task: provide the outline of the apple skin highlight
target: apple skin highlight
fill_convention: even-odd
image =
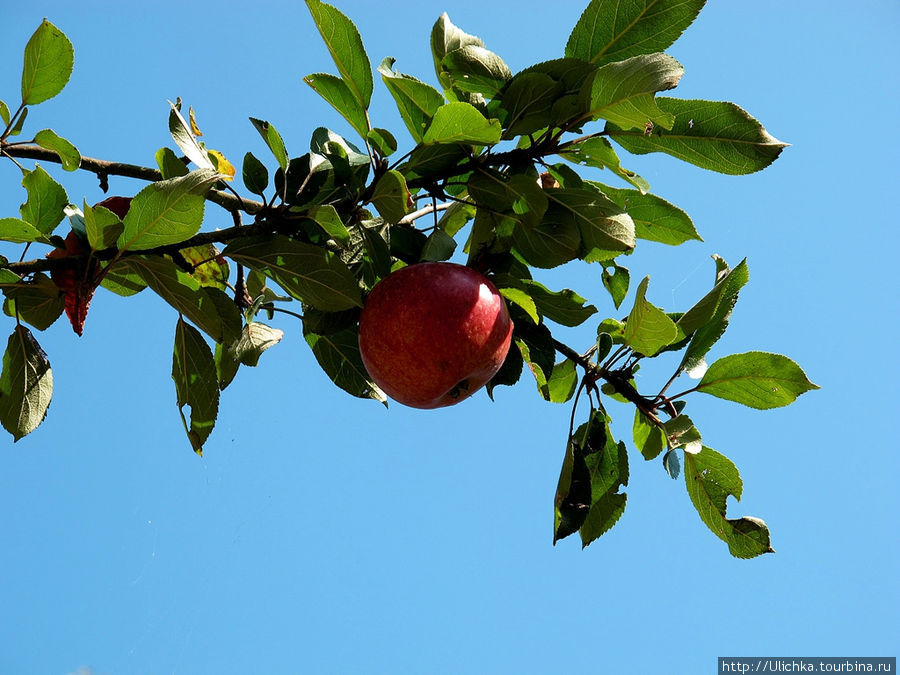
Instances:
[[[504,300],[494,285],[478,271],[456,263],[430,262],[416,264],[396,270],[376,285],[368,296],[360,319],[359,344],[363,362],[373,381],[393,400],[413,408],[430,409],[453,405],[469,397],[490,380],[503,364],[511,344],[513,325]]]

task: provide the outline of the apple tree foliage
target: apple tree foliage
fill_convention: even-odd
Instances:
[[[34,336],[66,313],[80,335],[95,288],[127,296],[149,289],[176,310],[172,372],[178,406],[191,447],[200,454],[216,423],[219,397],[242,366],[253,366],[283,335],[272,323],[276,315],[299,321],[314,358],[337,386],[354,396],[387,401],[361,365],[357,337],[359,313],[371,288],[396,267],[462,255],[502,291],[515,321],[514,346],[487,391],[533,377],[544,400],[573,405],[554,505],[554,542],[577,532],[585,547],[613,526],[624,511],[629,471],[626,444],[611,435],[609,400],[633,405],[633,445],[645,460],[659,459],[672,479],[683,475],[689,497],[703,521],[736,557],[749,558],[772,551],[768,529],[760,518],[728,518],[727,497],[741,498],[742,480],[730,459],[707,446],[685,406],[687,396],[696,391],[759,409],[782,407],[815,386],[790,358],[761,351],[733,354],[706,365],[705,356],[725,332],[740,291],[749,279],[746,260],[733,265],[716,256],[713,287],[692,306],[669,312],[647,301],[648,277],[637,283],[633,306],[597,322],[597,308],[572,289],[551,290],[534,279],[531,271],[578,261],[599,266],[610,304],[618,310],[632,283],[624,260],[642,239],[675,246],[700,237],[688,214],[650,190],[649,183],[620,162],[621,153],[665,153],[704,169],[737,176],[765,169],[786,147],[745,110],[730,102],[669,97],[683,75],[682,65],[664,52],[700,13],[705,0],[590,0],[560,54],[515,73],[477,37],[461,30],[443,13],[429,36],[436,78],[431,85],[399,70],[390,56],[373,69],[355,24],[339,10],[318,0],[305,1],[338,72],[309,74],[303,80],[347,121],[359,138],[347,139],[324,127],[313,130],[307,153],[293,157],[272,121],[250,118],[269,153],[261,158],[249,152],[235,164],[201,141],[192,110],[173,103],[167,120],[174,146],[157,150],[154,168],[85,157],[52,129],[28,130],[27,112],[62,91],[73,69],[73,46],[60,29],[44,20],[25,45],[20,104],[13,109],[0,100],[0,156],[19,165],[26,197],[17,215],[0,216],[0,238],[11,250],[0,261],[3,310],[12,324],[0,374],[0,423],[17,440],[35,430],[46,416],[54,387],[50,362]],[[37,163],[30,169],[23,160],[59,163],[64,171],[93,171],[105,192],[110,174],[147,181],[126,206],[71,204],[65,188]],[[393,98],[406,128],[401,133],[379,127],[368,110],[377,77]],[[660,357],[675,363],[671,378],[654,391],[640,392],[633,377],[643,361]],[[596,321],[596,341],[576,350],[558,339],[558,330]],[[225,209],[233,225],[225,229],[203,229],[205,209]],[[578,167],[604,168],[613,185],[580,177]],[[669,391],[684,373],[695,380],[675,394]]]

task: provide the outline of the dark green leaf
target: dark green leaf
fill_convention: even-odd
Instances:
[[[534,376],[539,392],[546,400],[549,396],[547,383],[552,374],[555,363],[556,351],[552,336],[548,328],[542,324],[534,326],[521,322],[515,325],[515,342],[526,364]]]
[[[635,237],[670,245],[678,245],[690,240],[702,240],[687,213],[660,197],[634,190],[613,188],[605,185],[595,184],[608,198],[627,211],[635,223]]]
[[[263,273],[277,283],[292,296],[318,309],[326,311],[338,311],[362,305],[360,290],[356,279],[339,257],[324,248],[296,241],[280,235],[269,237],[239,239],[228,244],[223,254],[239,263]]]
[[[376,184],[372,199],[372,203],[381,215],[387,222],[396,223],[409,213],[410,201],[410,193],[405,178],[399,171],[389,170],[383,174]]]
[[[734,520],[726,518],[726,502],[729,495],[740,501],[742,493],[742,481],[734,464],[726,457],[708,447],[704,447],[699,454],[685,454],[685,482],[689,496],[702,520],[715,535],[727,543],[731,554],[739,558],[752,558],[765,553],[772,553],[768,528],[761,519],[746,517]]]
[[[673,480],[679,477],[681,470],[681,466],[679,456],[676,449],[669,449],[663,457],[663,465],[666,472]]]
[[[455,144],[419,146],[411,152],[408,161],[398,169],[409,178],[416,176],[426,178],[450,171],[457,165],[468,157],[470,153],[470,147],[460,143]]]
[[[560,222],[544,222],[536,226],[517,225],[513,233],[512,242],[515,251],[524,261],[533,266],[547,269],[556,267],[577,258],[581,243],[581,237],[577,224],[569,219],[565,219]]]
[[[441,106],[435,111],[432,121],[424,135],[422,142],[426,144],[447,144],[462,143],[482,145],[492,145],[500,142],[501,128],[498,120],[488,120],[472,105],[462,102],[453,102]]]
[[[358,102],[364,109],[368,108],[373,89],[373,81],[370,63],[357,28],[347,16],[332,6],[317,0],[306,0],[306,4],[342,78]]]
[[[809,380],[801,368],[792,360],[782,355],[755,351],[723,357],[712,363],[697,386],[697,390],[717,397],[737,402],[756,409],[769,409],[788,405],[805,392],[820,388]]]
[[[585,451],[575,442],[573,436],[568,442],[554,501],[554,543],[578,531],[586,519],[591,507],[591,478],[585,459]]]
[[[260,196],[264,196],[265,191],[269,183],[269,176],[268,171],[264,164],[251,153],[247,152],[244,157],[242,168],[242,177],[244,184],[249,191]]]
[[[368,116],[365,109],[357,97],[343,79],[327,73],[319,73],[306,76],[303,80],[324,99],[337,110],[363,138],[367,138],[369,127]]]
[[[623,252],[632,250],[635,245],[634,224],[630,216],[617,205],[596,191],[587,189],[565,188],[547,190],[546,192],[551,204],[545,216],[545,222],[572,225],[576,227],[581,239],[580,256],[588,262],[608,261]]]
[[[666,54],[656,53],[631,57],[623,61],[610,63],[598,69],[595,73],[590,92],[590,114],[593,119],[605,119],[623,129],[639,129],[643,134],[648,127],[659,126],[670,130],[675,120],[672,113],[663,110],[656,104],[654,93],[676,87],[684,72],[683,67],[674,59]]]
[[[512,73],[504,61],[496,54],[479,45],[465,45],[446,54],[441,63],[441,70],[447,74],[453,87],[460,91],[483,94],[488,98],[494,98],[512,77]]]
[[[748,174],[761,170],[770,165],[787,145],[770,135],[759,122],[733,103],[698,100],[685,100],[661,97],[655,100],[660,109],[676,119],[670,130],[656,128],[648,136],[640,131],[624,131],[613,124],[606,124],[609,136],[629,151],[636,154],[662,152],[705,169],[732,175]]]
[[[315,222],[328,236],[338,243],[345,246],[350,243],[351,235],[342,221],[335,207],[331,205],[315,206],[304,214]]]
[[[649,356],[655,355],[659,350],[677,340],[679,336],[679,331],[676,325],[663,311],[646,301],[645,295],[649,280],[649,275],[641,281],[636,293],[635,303],[626,322],[625,329],[625,340],[636,352]]]
[[[638,188],[643,193],[648,192],[650,188],[649,183],[636,173],[621,166],[618,156],[610,143],[606,138],[598,137],[593,137],[568,147],[566,151],[559,155],[576,164],[609,169],[624,180]]]
[[[555,292],[551,291],[541,284],[531,280],[522,280],[522,288],[533,300],[539,313],[546,318],[567,327],[576,327],[598,311],[595,306],[586,304],[586,300],[574,291],[567,289]]]
[[[203,446],[213,429],[217,418],[219,398],[219,389],[215,363],[212,352],[200,332],[179,317],[176,327],[173,356],[172,377],[175,383],[177,403],[183,424],[193,449],[197,454],[202,455]],[[185,406],[190,406],[190,423],[185,416]]]
[[[61,164],[64,170],[69,171],[74,171],[80,166],[81,160],[81,155],[75,146],[67,140],[59,136],[53,131],[49,129],[44,129],[36,133],[34,137],[34,142],[41,147],[53,151],[59,156]]]
[[[5,289],[6,301],[3,308],[5,313],[12,317],[17,317],[39,330],[43,331],[55,322],[63,312],[64,306],[64,298],[55,284],[51,279],[42,273],[37,272],[29,283],[21,283]]]
[[[22,184],[27,189],[28,199],[20,208],[20,212],[24,220],[31,224],[44,234],[50,234],[62,220],[64,216],[64,208],[68,203],[68,197],[64,188],[58,183],[39,165],[34,170],[24,172]]]
[[[118,249],[123,250],[143,250],[184,241],[199,231],[203,220],[206,193],[219,177],[213,169],[198,169],[182,177],[152,183],[144,188],[135,196],[123,221],[124,229],[118,240]]]
[[[288,166],[288,155],[282,138],[273,125],[266,121],[250,117],[250,122],[259,133],[272,153],[282,170],[286,170]]]
[[[74,62],[74,50],[71,43],[62,31],[45,19],[28,41],[25,48],[21,90],[23,104],[34,105],[52,98],[61,92],[70,78]]]
[[[0,423],[17,441],[37,428],[44,419],[51,401],[53,388],[53,376],[48,359],[29,329],[18,324],[10,336],[2,361],[2,373],[0,373]]]
[[[358,330],[355,326],[326,336],[304,331],[304,338],[311,348],[321,368],[338,387],[359,398],[370,398],[381,402],[387,407],[387,397],[371,380],[359,355]]]
[[[201,287],[199,282],[169,259],[161,257],[130,256],[117,263],[117,271],[137,274],[146,285],[208,335],[216,342],[222,342],[231,330],[230,324],[240,320],[238,311],[233,302],[234,314],[222,315],[223,307],[213,299],[213,293],[222,293],[214,289]]]
[[[565,51],[566,56],[575,57],[601,65],[609,62],[622,60],[635,55],[663,51],[672,44],[693,21],[705,4],[705,0],[591,0],[569,37]]]
[[[510,349],[505,360],[500,369],[489,382],[485,385],[486,391],[490,398],[494,401],[493,392],[496,387],[501,385],[508,386],[514,386],[519,380],[524,367],[524,361],[521,353],[519,349]]]
[[[445,103],[443,95],[432,87],[410,76],[395,72],[392,68],[395,60],[387,56],[378,68],[384,82],[395,101],[401,116],[415,143],[421,143],[425,133],[437,109]]]
[[[531,134],[549,126],[554,121],[553,106],[559,97],[562,85],[545,73],[527,71],[517,74],[503,91],[501,108],[507,113],[504,123],[505,131],[503,137],[509,139],[517,135]]]
[[[438,228],[432,231],[423,247],[421,257],[422,261],[445,261],[450,259],[455,251],[458,243],[449,235],[444,231]]]

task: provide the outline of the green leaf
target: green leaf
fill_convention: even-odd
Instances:
[[[429,235],[422,250],[421,257],[421,261],[445,261],[450,259],[455,251],[457,246],[455,239],[440,228],[436,228]]]
[[[190,275],[203,287],[216,288],[223,291],[227,290],[227,282],[230,271],[228,263],[222,256],[216,245],[210,243],[179,249],[178,254],[192,269]]]
[[[373,89],[373,81],[370,63],[357,28],[349,18],[337,9],[319,0],[306,0],[306,4],[321,35],[342,78],[356,99],[363,108],[368,108]]]
[[[129,267],[123,265],[117,264],[110,267],[104,268],[103,278],[100,285],[110,291],[123,297],[129,297],[142,291],[147,285],[145,281],[135,272]]]
[[[679,245],[690,240],[703,241],[687,213],[660,197],[635,190],[614,188],[605,185],[595,184],[612,201],[628,212],[634,222],[636,237],[669,245]]]
[[[547,383],[547,400],[556,403],[564,403],[570,400],[574,394],[578,383],[578,376],[575,362],[569,359],[565,359],[555,364]]]
[[[733,463],[726,457],[708,447],[703,447],[699,454],[685,454],[685,482],[689,496],[701,519],[715,535],[727,543],[731,554],[738,558],[752,558],[765,553],[773,553],[768,529],[764,521],[750,516],[732,520],[726,518],[726,502],[729,495],[740,501],[743,485],[739,474]]]
[[[488,120],[473,106],[464,102],[453,102],[441,106],[435,111],[432,121],[424,135],[422,142],[426,144],[443,144],[462,143],[484,145],[493,145],[500,141],[501,131],[500,122],[496,120]]]
[[[380,128],[373,128],[367,132],[366,137],[369,142],[381,157],[385,158],[393,154],[398,148],[397,140],[391,132],[386,129]]]
[[[287,170],[288,164],[288,155],[282,138],[273,125],[266,121],[250,117],[250,122],[259,133],[272,153],[279,165],[283,171]]]
[[[39,330],[44,331],[59,318],[64,308],[64,297],[52,280],[42,273],[36,272],[30,282],[17,284],[4,290],[7,299],[3,308],[6,314],[24,321]]]
[[[269,176],[268,171],[264,164],[251,153],[247,152],[244,157],[242,168],[242,179],[246,188],[251,192],[263,197],[269,182]]]
[[[636,352],[649,356],[653,356],[661,349],[678,339],[679,331],[675,323],[660,309],[645,300],[645,295],[649,280],[648,276],[641,281],[636,292],[636,296],[634,305],[625,324],[625,340]]]
[[[626,296],[630,285],[630,273],[628,269],[618,265],[613,262],[609,266],[605,266],[601,275],[603,284],[612,298],[616,309],[618,309]],[[612,272],[609,271],[609,267],[612,267]]]
[[[512,73],[506,63],[496,54],[479,45],[466,45],[447,53],[441,62],[441,70],[448,75],[453,87],[460,91],[483,94],[488,98],[495,98],[512,77]]]
[[[321,368],[338,387],[358,398],[370,398],[380,402],[387,406],[387,397],[370,378],[364,366],[359,351],[358,330],[356,326],[335,333],[324,335],[304,331],[304,338],[312,350]]]
[[[573,224],[580,234],[581,242],[580,254],[583,259],[589,262],[607,261],[624,252],[632,250],[635,245],[635,228],[631,217],[617,205],[596,191],[578,188],[549,189],[546,192],[551,204],[545,215],[545,223]]]
[[[526,226],[521,223],[517,224],[513,233],[512,242],[515,251],[524,261],[533,266],[548,269],[559,266],[576,258],[581,244],[581,237],[577,224],[568,219],[564,219],[559,222],[544,222],[536,226]]]
[[[183,160],[177,156],[175,152],[167,147],[161,147],[155,154],[155,159],[162,175],[163,179],[176,178],[188,174],[190,170]]]
[[[676,119],[670,130],[656,128],[648,135],[638,131],[625,131],[612,124],[607,124],[606,129],[610,137],[627,150],[636,154],[662,152],[705,169],[732,175],[749,174],[763,169],[770,165],[787,145],[770,135],[757,120],[733,103],[659,97],[655,100],[660,109]]]
[[[638,188],[642,194],[649,191],[650,187],[649,183],[636,173],[621,166],[618,156],[610,143],[606,138],[598,137],[592,137],[568,147],[565,152],[559,153],[562,157],[576,164],[608,169],[624,180]]]
[[[346,119],[353,129],[363,138],[367,138],[369,129],[369,122],[366,110],[353,92],[343,79],[327,73],[315,73],[303,78],[305,82]]]
[[[188,159],[192,161],[199,169],[214,169],[213,164],[205,149],[200,144],[195,135],[191,125],[182,116],[179,109],[180,99],[177,105],[170,102],[169,128],[172,138]]]
[[[45,234],[29,223],[19,219],[13,218],[2,218],[0,221],[0,240],[16,243],[29,243],[33,242],[50,243],[50,241]]]
[[[74,63],[74,50],[71,43],[62,31],[45,19],[31,37],[25,47],[22,80],[22,102],[26,105],[34,105],[52,98],[61,92],[70,78]]]
[[[510,303],[523,310],[534,325],[539,324],[541,319],[534,301],[532,297],[524,290],[520,287],[509,287],[500,285],[498,289],[503,297]],[[495,283],[506,283],[494,278]]]
[[[0,100],[0,118],[4,126],[8,126],[11,120],[10,112],[8,106],[4,101]]]
[[[667,446],[665,433],[657,426],[650,421],[640,410],[636,409],[633,427],[633,438],[635,445],[647,461],[657,458]]]
[[[290,239],[282,234],[269,237],[240,239],[229,243],[223,254],[236,262],[261,272],[276,282],[290,295],[318,309],[325,311],[337,311],[362,306],[361,294],[356,278],[338,256],[323,248]]]
[[[17,117],[13,126],[10,130],[9,133],[10,136],[16,136],[20,134],[24,126],[24,124],[28,114],[28,107],[21,108],[21,112]]]
[[[119,237],[124,230],[124,226],[118,215],[103,206],[90,207],[85,201],[83,208],[85,229],[89,244],[92,250],[98,251],[114,246]]]
[[[442,68],[442,63],[447,54],[467,46],[485,47],[483,41],[479,38],[464,32],[450,21],[448,14],[444,12],[433,26],[430,38],[432,54],[436,73],[441,84],[445,89],[449,89],[452,85],[450,77]]]
[[[123,250],[143,250],[184,241],[198,232],[203,220],[206,193],[219,177],[213,169],[198,169],[184,176],[153,183],[145,187],[135,196],[123,221],[124,229],[118,240],[118,249]]]
[[[687,454],[695,454],[701,450],[702,445],[701,443],[702,439],[698,430],[690,418],[684,414],[680,414],[664,423],[663,428],[667,445],[672,450],[682,448]]]
[[[378,68],[384,83],[394,99],[399,112],[413,139],[417,144],[422,142],[424,135],[437,109],[445,103],[444,96],[437,90],[413,77],[396,72],[392,69],[395,59],[387,56]]]
[[[641,54],[663,51],[677,40],[684,30],[691,24],[705,4],[705,0],[592,0],[583,13],[569,37],[565,51],[566,57],[575,57],[600,65]]]
[[[324,232],[336,242],[344,246],[349,245],[351,238],[350,233],[342,221],[335,207],[331,205],[315,206],[304,214],[315,222]]]
[[[697,390],[720,398],[737,402],[756,409],[769,409],[788,405],[805,392],[820,388],[809,380],[801,368],[792,360],[782,355],[755,351],[723,357],[712,363],[697,386]]]
[[[254,367],[258,365],[258,361],[262,353],[281,341],[284,334],[282,330],[274,328],[262,323],[253,321],[248,323],[243,327],[240,337],[230,348],[236,360],[243,365]]]
[[[532,298],[538,310],[542,316],[563,326],[572,327],[580,325],[597,311],[595,305],[586,305],[586,300],[577,293],[569,289],[565,289],[555,292],[551,291],[541,284],[532,280],[522,280],[522,289]]]
[[[63,170],[72,171],[77,170],[81,163],[81,155],[75,146],[67,140],[59,136],[53,131],[49,129],[44,129],[36,133],[34,137],[34,142],[41,147],[53,151],[59,156]]]
[[[194,451],[201,456],[203,447],[214,427],[218,413],[219,391],[216,367],[212,352],[200,332],[179,317],[176,327],[173,355],[172,378],[175,383],[177,403],[183,424]],[[190,406],[190,423],[185,416],[185,406]]]
[[[515,342],[526,364],[534,377],[540,394],[545,399],[549,398],[548,385],[555,363],[556,352],[552,336],[548,328],[543,324],[535,326],[530,325],[525,322],[521,322],[516,325]]]
[[[34,170],[25,172],[21,183],[26,189],[28,196],[26,203],[20,207],[21,217],[44,234],[50,234],[62,220],[64,216],[64,209],[68,202],[68,197],[64,188],[58,183],[39,165]]]
[[[117,262],[117,270],[121,272],[131,272],[138,275],[146,284],[164,300],[187,318],[216,342],[223,342],[231,332],[237,333],[240,322],[240,313],[236,306],[218,289],[202,287],[199,282],[169,259],[161,257],[130,256]],[[217,302],[213,297],[217,293],[229,301],[225,303]],[[232,309],[225,310],[229,304]]]
[[[675,120],[674,115],[659,108],[653,94],[676,87],[684,72],[683,67],[674,58],[662,53],[635,56],[625,60],[608,64],[596,70],[590,92],[590,114],[593,119],[605,119],[623,129],[638,128],[643,134],[648,127],[660,126],[670,130]]]
[[[524,135],[533,133],[550,126],[553,119],[553,107],[559,97],[562,85],[547,74],[538,72],[522,72],[515,75],[503,91],[501,107],[507,114],[504,124],[506,130],[502,138],[509,139],[517,135]]]
[[[745,259],[732,270],[717,256],[713,257],[717,262],[717,283],[709,293],[679,318],[677,325],[685,335],[693,335],[685,353],[680,367],[685,370],[691,370],[700,364],[713,345],[718,341],[728,326],[733,308],[737,301],[740,290],[749,281],[749,272]],[[724,266],[719,269],[719,262]]]
[[[410,200],[410,193],[405,178],[399,171],[389,170],[383,174],[376,184],[371,202],[388,223],[397,223],[409,212]]]
[[[17,441],[37,428],[44,419],[51,401],[53,388],[53,376],[48,359],[29,329],[18,324],[10,336],[2,361],[2,373],[0,373],[0,423]]]

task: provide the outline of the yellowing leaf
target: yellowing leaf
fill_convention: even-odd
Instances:
[[[236,172],[235,167],[225,158],[223,154],[215,150],[207,150],[207,153],[212,159],[222,180],[231,181],[233,180]]]

